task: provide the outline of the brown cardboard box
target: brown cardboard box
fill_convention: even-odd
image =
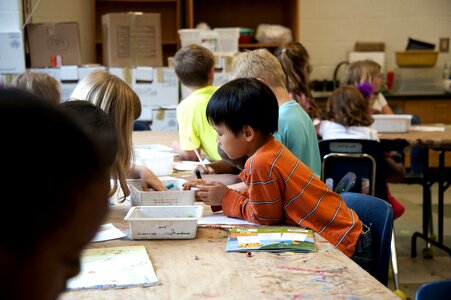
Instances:
[[[143,13],[131,12],[129,13],[110,13],[102,16],[102,20],[103,60],[103,64],[110,67],[125,67],[148,66],[163,66],[161,35],[161,18],[159,13]]]
[[[51,66],[51,55],[61,55],[63,65],[82,65],[78,22],[68,22],[66,23],[53,23],[31,24],[27,25],[27,36],[30,53],[31,67],[46,67]]]

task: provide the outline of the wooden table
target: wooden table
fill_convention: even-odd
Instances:
[[[284,253],[254,252],[250,258],[244,253],[225,253],[227,232],[222,229],[198,228],[196,238],[192,240],[148,240],[134,241],[127,238],[97,243],[91,243],[88,247],[93,248],[140,245],[145,245],[161,285],[143,288],[138,287],[125,289],[72,291],[64,294],[61,299],[202,299],[298,299],[302,298],[317,299],[347,299],[351,298],[380,299],[398,299],[393,293],[319,235],[315,235],[318,251],[314,253]],[[127,203],[112,206],[108,220],[124,232],[129,232],[128,222],[123,219],[131,205]],[[208,207],[204,207],[204,215],[212,213]]]
[[[315,234],[317,250],[315,253],[284,253],[254,252],[250,258],[244,253],[225,253],[227,233],[224,229],[198,228],[196,238],[192,240],[148,240],[134,241],[127,238],[91,244],[87,247],[94,248],[139,245],[145,246],[161,284],[157,286],[142,288],[138,287],[125,289],[72,291],[62,295],[61,299],[202,299],[299,299],[303,298],[316,299],[345,299],[354,298],[377,299],[398,299],[393,292],[379,282],[319,235]],[[177,137],[177,133],[137,132],[133,134],[135,144],[149,144],[156,143],[170,145]],[[123,220],[131,204],[127,201],[125,203],[111,206],[108,220],[124,232],[129,232],[128,222]],[[212,213],[209,207],[204,206],[204,215]]]
[[[380,134],[381,142],[387,141],[390,143],[397,143],[401,145],[408,146],[419,145],[438,152],[438,169],[433,171],[426,165],[421,181],[423,188],[423,232],[415,232],[412,237],[411,256],[416,258],[416,240],[418,236],[427,242],[447,252],[451,257],[451,249],[444,244],[443,236],[444,218],[444,194],[446,190],[450,185],[451,174],[446,170],[446,152],[451,150],[451,125],[446,125],[444,132],[424,132],[412,131],[404,133],[389,133]],[[438,241],[431,238],[428,233],[432,234],[432,220],[431,205],[432,201],[430,187],[434,182],[438,182]]]

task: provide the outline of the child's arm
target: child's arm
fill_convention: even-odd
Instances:
[[[129,178],[137,178],[142,179],[142,189],[145,191],[151,188],[157,191],[163,191],[168,189],[165,186],[153,172],[149,169],[143,166],[137,165],[135,165],[130,169],[129,174]]]

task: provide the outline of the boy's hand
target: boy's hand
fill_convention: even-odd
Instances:
[[[206,205],[215,206],[221,206],[224,195],[227,192],[229,188],[225,185],[223,183],[217,182],[210,182],[203,185],[197,185],[198,191],[197,190],[197,195]]]
[[[183,184],[183,190],[190,190],[192,188],[197,188],[198,185],[202,185],[206,184],[206,181],[201,179],[195,179],[197,180],[187,181],[187,182]]]

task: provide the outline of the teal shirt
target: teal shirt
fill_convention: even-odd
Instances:
[[[321,161],[316,131],[310,118],[307,114],[296,101],[291,100],[279,106],[279,113],[278,130],[273,136],[284,145],[297,157],[319,177],[321,176]]]

